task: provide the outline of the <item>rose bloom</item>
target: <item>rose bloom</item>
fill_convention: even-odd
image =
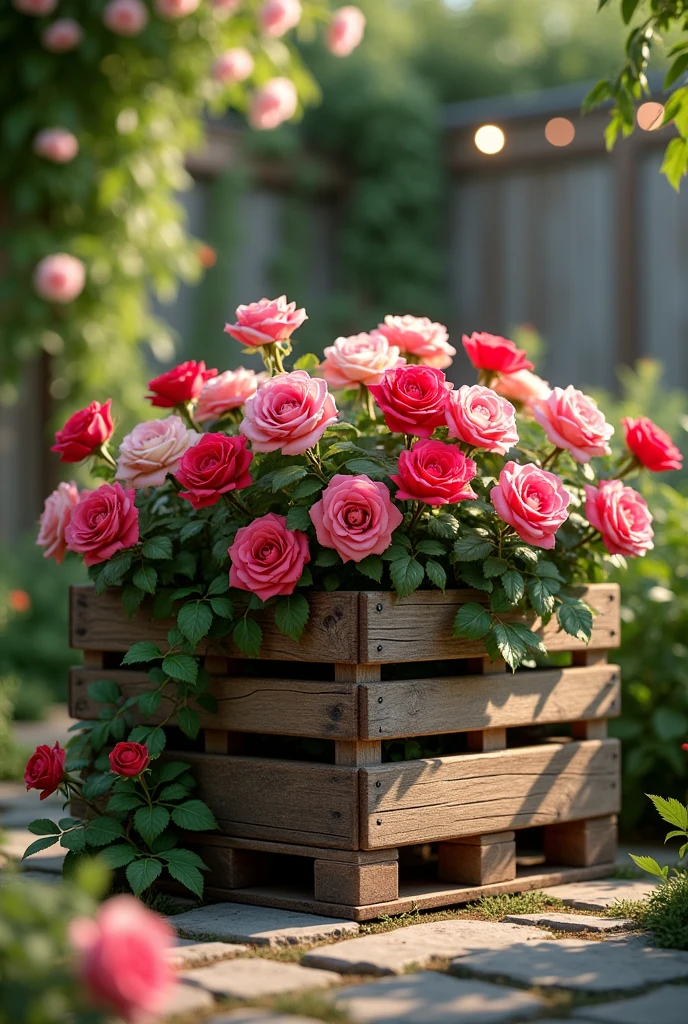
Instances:
[[[492,488],[490,496],[497,513],[502,520],[512,526],[521,539],[532,546],[550,549],[555,547],[555,533],[568,517],[567,507],[570,501],[570,495],[556,475],[530,464],[522,466],[509,461],[500,473],[498,484]]]
[[[18,614],[24,614],[31,610],[31,598],[27,591],[20,589],[14,589],[9,592],[8,602],[11,609]]]
[[[321,500],[314,504],[308,512],[315,527],[318,541],[323,547],[334,549],[345,562],[350,561],[359,562],[370,554],[382,554],[390,545],[393,531],[403,522],[403,515],[392,503],[388,489],[383,482],[374,482],[367,475],[352,476],[337,474],[332,478],[322,494]]]
[[[77,47],[83,39],[83,31],[78,22],[71,18],[60,18],[47,27],[42,34],[41,41],[44,48],[50,52],[57,53],[67,52]]]
[[[524,369],[511,374],[501,374],[491,386],[498,394],[507,399],[518,402],[526,409],[532,409],[535,403],[549,398],[552,390],[548,383],[532,372]]]
[[[421,365],[410,365],[386,371],[382,383],[368,387],[382,411],[387,426],[391,431],[429,438],[435,428],[444,425],[448,393],[453,387],[441,370]]]
[[[13,4],[16,10],[22,13],[35,16],[43,16],[51,14],[57,6],[58,0],[13,0]]]
[[[85,285],[86,276],[84,264],[78,259],[66,253],[58,253],[44,257],[36,266],[33,278],[34,287],[38,295],[46,301],[62,304],[70,303],[80,295]]]
[[[330,53],[338,57],[347,57],[359,46],[363,38],[366,22],[366,17],[359,7],[348,5],[334,11],[326,35],[326,46]]]
[[[375,330],[371,332],[337,338],[332,345],[324,349],[325,358],[318,368],[318,372],[334,390],[361,385],[380,384],[386,370],[405,364],[405,359],[401,358],[399,349],[396,345],[392,345],[381,331]]]
[[[254,67],[254,59],[248,50],[244,47],[237,47],[226,51],[218,57],[213,66],[212,73],[213,78],[227,84],[245,81],[253,73]]]
[[[303,573],[304,566],[310,559],[307,535],[301,531],[288,529],[286,517],[271,512],[238,529],[234,542],[228,551],[231,562],[229,578],[230,586],[253,593],[263,601],[275,596],[286,596],[292,594]]]
[[[683,460],[681,452],[673,442],[669,434],[663,430],[647,417],[640,417],[636,419],[630,418],[621,419],[624,428],[626,444],[631,452],[643,466],[653,472],[659,472],[682,469]]]
[[[469,483],[475,477],[477,469],[475,462],[467,457],[455,446],[437,440],[423,439],[416,442],[411,450],[402,450],[399,456],[398,475],[390,475],[390,479],[399,487],[395,496],[396,500],[417,500],[432,506],[457,503],[463,500],[478,498]]]
[[[109,755],[110,768],[115,773],[125,777],[135,777],[145,770],[151,760],[146,746],[135,742],[126,742],[122,741],[117,743]]]
[[[522,369],[530,370],[534,369],[534,364],[528,360],[526,352],[517,348],[513,341],[484,332],[474,332],[471,336],[463,335],[462,342],[465,350],[472,364],[476,369],[491,371],[495,373],[512,374]]]
[[[543,428],[549,440],[559,448],[569,450],[575,460],[586,464],[591,458],[611,454],[611,449],[608,442],[615,430],[605,419],[594,400],[570,385],[565,389],[555,387],[548,399],[536,404],[533,409],[533,414],[536,420]]]
[[[191,429],[186,427],[180,417],[172,415],[162,420],[145,421],[139,424],[123,439],[120,448],[116,478],[125,481],[127,485],[136,488],[163,485],[168,474],[174,475],[179,468],[183,456],[189,447],[198,443],[202,435]]]
[[[33,139],[33,150],[36,155],[56,163],[67,163],[75,158],[79,150],[78,138],[66,129],[55,127],[40,131]]]
[[[247,347],[258,347],[288,340],[296,329],[308,318],[305,309],[296,309],[296,302],[287,302],[286,294],[272,300],[264,298],[254,303],[239,306],[236,310],[237,321],[234,325],[226,324],[224,331]]]
[[[217,375],[217,369],[206,370],[205,362],[192,361],[185,362],[148,382],[148,387],[154,394],[146,396],[154,407],[171,408],[196,400],[200,395],[206,382],[211,378]]]
[[[248,116],[249,123],[254,130],[273,130],[293,116],[296,111],[298,103],[298,94],[295,86],[290,79],[283,77],[277,77],[267,81],[253,96],[249,107]]]
[[[65,773],[64,769],[66,754],[57,741],[52,749],[47,744],[39,745],[27,763],[24,774],[24,779],[27,791],[34,789],[41,791],[40,800],[43,800],[56,791],[63,780]]]
[[[138,35],[147,25],[149,18],[148,10],[145,4],[139,0],[109,0],[103,11],[102,19],[105,26],[111,31],[118,35],[125,37],[132,37]]]
[[[621,480],[607,480],[601,482],[598,488],[591,485],[585,485],[586,498],[585,513],[591,526],[602,534],[602,540],[610,554],[619,554],[632,557],[645,555],[647,551],[654,547],[653,541],[652,516],[644,498],[632,488],[624,485]]]
[[[174,19],[186,16],[194,12],[199,6],[200,0],[154,0],[155,11],[162,17],[169,19]]]
[[[56,444],[50,449],[62,455],[60,461],[66,463],[77,463],[95,453],[110,440],[114,431],[114,427],[111,416],[111,398],[102,405],[96,401],[91,402],[89,406],[73,414],[55,435]]]
[[[53,558],[59,565],[63,561],[67,548],[65,533],[66,528],[70,523],[72,511],[79,501],[79,493],[75,482],[60,482],[56,490],[46,498],[43,511],[40,518],[40,526],[36,544],[45,548],[43,558]]]
[[[164,920],[131,895],[117,895],[100,906],[96,918],[77,918],[69,923],[69,938],[78,955],[78,973],[90,1000],[97,1006],[106,1008],[129,1024],[150,1020],[164,1009],[175,984],[174,973],[168,962],[168,952],[175,942],[173,929]]]
[[[387,315],[378,329],[392,345],[398,346],[401,351],[414,356],[423,364],[441,369],[449,367],[456,352],[455,348],[448,343],[448,332],[444,325],[430,321],[427,317],[420,318],[408,315],[400,316]]]
[[[222,433],[208,433],[201,436],[199,443],[188,449],[182,459],[176,478],[186,490],[179,493],[181,498],[188,501],[197,509],[217,504],[222,494],[250,486],[252,480],[248,468],[253,458],[253,453],[246,451],[246,437],[229,437]]]
[[[445,413],[450,436],[457,438],[472,446],[503,455],[519,441],[514,407],[505,399],[496,394],[492,389],[478,385],[464,385],[457,391],[453,391],[448,397]]]
[[[298,25],[302,15],[302,9],[300,0],[265,0],[258,12],[258,21],[262,32],[273,38],[279,38]]]
[[[70,522],[64,531],[68,549],[81,554],[85,565],[90,566],[109,560],[117,551],[127,549],[135,545],[139,540],[138,510],[134,503],[135,493],[133,489],[125,491],[119,483],[101,485],[97,490],[83,492],[78,505],[72,511]]]
[[[255,395],[246,401],[240,431],[251,440],[253,450],[259,452],[269,452],[281,449],[284,455],[301,455],[316,444],[327,428],[337,420],[337,408],[324,380],[312,378],[306,371],[298,370],[279,374],[262,382]]]
[[[229,370],[207,380],[200,395],[194,414],[196,422],[201,423],[218,420],[229,411],[243,406],[247,399],[255,395],[259,384],[267,378],[264,373],[257,374],[252,370],[241,367],[235,370]]]

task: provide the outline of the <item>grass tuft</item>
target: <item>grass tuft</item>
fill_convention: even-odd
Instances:
[[[483,917],[490,920],[500,919],[508,915],[534,913],[540,912],[544,910],[563,909],[564,905],[560,899],[548,895],[538,890],[521,893],[486,896],[482,897],[475,907]]]
[[[319,991],[311,991],[298,994],[287,994],[275,998],[272,1002],[272,1009],[276,1012],[321,1020],[330,1024],[346,1024],[350,1019],[346,1011],[332,1002]]]

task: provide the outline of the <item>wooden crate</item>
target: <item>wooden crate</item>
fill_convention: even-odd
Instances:
[[[486,599],[475,591],[419,592],[401,601],[388,592],[310,594],[311,618],[300,645],[281,635],[266,616],[261,659],[247,659],[228,641],[207,643],[204,655],[219,713],[202,712],[200,749],[178,754],[192,764],[201,796],[214,809],[220,832],[193,840],[211,868],[207,889],[212,898],[317,911],[364,920],[417,907],[444,906],[476,898],[482,893],[516,891],[603,874],[613,862],[620,791],[619,742],[606,738],[606,721],[620,712],[620,672],[606,660],[606,650],[620,644],[618,586],[594,585],[580,591],[597,613],[590,646],[533,619],[520,618],[543,637],[549,651],[571,651],[571,667],[510,671],[488,660],[481,642],[451,638],[452,621],[461,602]],[[70,671],[70,711],[75,718],[91,719],[99,708],[87,693],[89,681],[110,677],[127,697],[151,686],[145,673],[121,667],[121,656],[136,640],[151,639],[164,649],[170,622],[153,622],[145,606],[129,621],[115,591],[96,597],[93,588],[79,585],[71,592],[71,644],[84,651],[84,667]],[[401,761],[383,760],[383,742],[416,737],[450,737],[459,753]],[[290,737],[322,741],[318,761],[268,756]],[[543,853],[539,861],[519,864],[516,833],[541,828]],[[407,861],[421,858],[423,879],[405,878]],[[150,722],[161,721],[167,714],[164,701]]]

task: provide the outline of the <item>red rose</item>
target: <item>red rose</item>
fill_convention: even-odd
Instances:
[[[476,463],[462,453],[458,447],[435,440],[424,439],[416,442],[411,450],[403,450],[399,456],[399,476],[389,475],[399,489],[395,496],[397,500],[418,500],[432,506],[455,503],[464,500],[478,497],[469,485],[476,473]]]
[[[647,417],[639,417],[638,419],[626,418],[622,419],[627,446],[640,463],[652,472],[661,472],[671,470],[679,470],[682,466],[682,455],[679,449],[673,443],[668,433],[663,430]]]
[[[117,551],[134,546],[139,540],[138,511],[134,503],[136,490],[124,490],[119,483],[101,485],[96,491],[83,492],[79,504],[73,508],[69,525],[65,529],[65,538],[69,550],[82,554],[85,565],[90,566],[109,560]]]
[[[441,370],[423,365],[408,365],[387,370],[380,385],[369,385],[369,389],[383,413],[386,424],[391,431],[429,438],[435,428],[444,425],[447,396],[453,385]]]
[[[134,777],[143,772],[150,762],[150,757],[146,746],[135,742],[118,742],[109,755],[110,769],[115,773],[127,777]]]
[[[154,407],[171,408],[185,404],[198,398],[206,381],[217,374],[217,369],[207,370],[204,362],[187,361],[150,381],[148,385],[153,394],[147,396]]]
[[[534,364],[528,360],[526,352],[517,348],[513,341],[484,332],[474,332],[471,336],[463,335],[462,342],[465,350],[471,362],[476,369],[490,371],[494,373],[512,374],[521,370],[534,370]]]
[[[681,745],[681,749],[688,751],[688,743],[685,743]]]
[[[114,431],[111,415],[111,398],[103,405],[96,401],[91,402],[88,407],[73,414],[55,436],[56,443],[51,450],[61,455],[61,462],[74,463],[79,462],[93,454],[110,439]]]
[[[180,497],[190,502],[196,509],[213,505],[218,502],[222,494],[250,486],[252,480],[248,468],[253,458],[252,453],[246,450],[247,440],[243,435],[230,437],[222,433],[209,433],[203,435],[198,444],[187,449],[182,459],[180,467],[174,476],[187,490],[180,492]]]
[[[36,789],[41,791],[40,799],[43,800],[57,790],[65,775],[64,767],[66,752],[57,741],[52,749],[46,744],[38,746],[26,765],[24,776],[27,790]]]

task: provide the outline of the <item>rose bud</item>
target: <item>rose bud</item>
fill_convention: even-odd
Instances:
[[[602,534],[602,540],[610,554],[619,554],[632,557],[643,556],[646,552],[654,547],[653,541],[652,516],[643,497],[632,488],[624,485],[621,480],[606,480],[601,482],[598,488],[585,484],[586,499],[585,514],[591,526]]]
[[[196,400],[200,395],[207,380],[217,375],[217,369],[206,370],[205,362],[187,361],[148,382],[148,387],[154,394],[146,396],[154,407],[171,408]]]
[[[103,11],[102,19],[106,28],[118,35],[125,37],[132,37],[140,34],[147,25],[149,18],[147,6],[139,0],[108,0]]]
[[[535,365],[528,360],[526,352],[517,348],[513,341],[484,332],[475,332],[470,337],[464,334],[462,341],[465,351],[473,366],[480,371],[488,371],[494,373],[512,374],[522,369],[533,370]]]
[[[102,485],[95,491],[83,492],[79,504],[73,509],[70,522],[64,531],[68,549],[82,555],[86,567],[109,560],[117,551],[133,547],[139,540],[138,511],[134,503],[135,490],[123,490],[119,483]]]
[[[252,453],[246,450],[246,437],[230,437],[222,433],[208,433],[203,435],[198,443],[186,451],[175,475],[180,484],[185,488],[179,495],[182,499],[189,501],[195,509],[211,506],[217,503],[223,494],[250,486],[252,481],[248,468],[253,458]]]
[[[298,103],[298,96],[296,88],[290,79],[282,77],[276,77],[265,83],[254,95],[249,106],[248,119],[252,128],[256,130],[272,130],[291,118],[296,111]]]
[[[114,427],[111,416],[111,399],[102,405],[96,401],[91,402],[88,407],[73,414],[55,436],[56,444],[50,449],[62,455],[60,461],[66,463],[77,463],[91,455],[95,455],[101,447],[109,441],[114,431]]]
[[[550,550],[555,547],[555,533],[568,517],[567,508],[571,497],[556,474],[537,468],[534,464],[520,465],[509,461],[500,474],[498,484],[491,489],[490,497],[499,517],[514,528],[519,537],[528,544]]]
[[[402,450],[399,456],[398,475],[390,475],[390,479],[399,487],[395,496],[396,500],[417,500],[432,506],[457,503],[463,500],[478,498],[469,483],[475,477],[477,468],[475,462],[467,457],[454,445],[447,444],[438,440],[423,439],[416,442],[411,450]]]
[[[365,475],[352,476],[336,474],[322,493],[322,499],[314,504],[308,512],[315,527],[318,541],[323,547],[332,548],[338,553],[344,562],[351,561],[358,562],[370,554],[382,554],[390,545],[393,531],[402,524],[403,516],[397,507],[392,503],[388,489],[382,482],[375,482]]]
[[[57,253],[43,258],[37,265],[34,272],[33,281],[36,292],[44,300],[55,303],[66,304],[75,300],[81,293],[85,285],[86,276],[84,264],[78,259],[66,253]]]
[[[286,296],[283,295],[273,300],[264,298],[254,303],[239,306],[236,310],[237,321],[234,325],[226,324],[223,330],[246,347],[259,347],[288,340],[296,329],[308,319],[305,309],[297,309],[295,302],[287,302]]]
[[[109,755],[110,769],[115,773],[125,777],[134,777],[142,773],[147,767],[150,761],[149,753],[146,746],[135,742],[126,742],[122,741],[117,743]]]
[[[237,47],[226,51],[218,57],[213,66],[212,73],[213,78],[226,84],[230,84],[245,81],[254,71],[254,59],[248,50],[244,47]]]
[[[77,138],[70,132],[62,128],[57,127],[42,130],[33,139],[33,150],[35,154],[52,162],[64,164],[72,161],[79,152],[79,144]]]
[[[40,528],[36,543],[45,549],[43,557],[52,558],[59,564],[63,561],[67,548],[65,531],[71,520],[71,513],[80,500],[78,489],[74,482],[61,482],[58,486],[45,501],[43,513],[40,518]]]
[[[41,37],[42,46],[51,53],[65,53],[75,48],[83,41],[83,31],[78,22],[71,18],[61,18],[54,22],[45,29]]]
[[[642,465],[652,472],[661,472],[681,469],[683,460],[681,452],[668,434],[647,417],[640,417],[636,419],[630,418],[621,419],[624,427],[626,444],[631,452]]]
[[[366,22],[366,17],[359,7],[348,5],[334,11],[326,36],[326,45],[329,52],[338,57],[347,57],[359,46],[363,38]]]
[[[307,535],[301,531],[288,529],[286,517],[268,513],[238,530],[234,541],[228,551],[231,562],[229,578],[230,586],[255,594],[263,601],[275,596],[286,596],[291,595],[303,573],[304,566],[310,559]]]
[[[64,765],[65,765],[66,752],[57,741],[52,749],[47,744],[39,745],[27,763],[24,774],[24,779],[27,791],[35,789],[41,792],[40,798],[42,801],[57,790],[65,777]]]

